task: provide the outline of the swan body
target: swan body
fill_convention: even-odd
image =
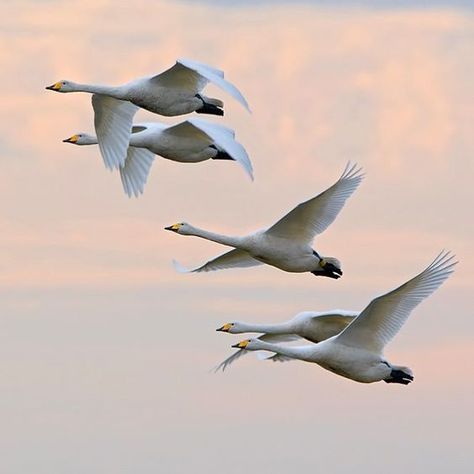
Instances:
[[[363,177],[360,169],[349,163],[339,179],[335,184],[319,195],[305,202],[300,204],[267,230],[259,231],[247,236],[239,237],[226,236],[203,230],[186,223],[180,223],[164,228],[182,235],[193,235],[235,248],[222,255],[191,271],[196,272],[211,271],[225,268],[248,267],[263,264],[267,264],[288,272],[310,272],[318,276],[324,276],[337,279],[342,275],[340,262],[334,257],[322,257],[312,247],[312,241],[316,235],[323,232],[335,219],[347,200],[359,185]],[[178,271],[186,271],[180,265],[176,264]]]
[[[170,126],[160,123],[141,123],[133,125],[124,165],[120,168],[120,172],[125,191],[130,197],[133,193],[136,197],[143,191],[155,153],[169,160],[185,163],[195,163],[210,159],[237,161],[253,181],[253,168],[247,153],[243,146],[235,140],[235,132],[229,128],[198,119],[189,119],[176,125]],[[62,141],[78,145],[90,145],[99,143],[97,137],[86,133],[78,133]]]
[[[341,332],[360,312],[355,311],[335,310],[324,312],[306,311],[298,314],[290,320],[282,323],[274,324],[256,324],[241,322],[226,323],[216,331],[225,332],[231,334],[239,334],[248,332],[263,333],[258,339],[262,341],[275,343],[278,342],[286,342],[304,339],[314,343],[320,342]],[[220,369],[224,370],[234,361],[247,353],[244,349],[239,349],[216,367],[216,372]],[[275,361],[291,360],[288,358],[277,354],[269,358]]]
[[[457,263],[449,252],[442,252],[425,270],[396,289],[372,300],[368,306],[340,333],[316,344],[296,347],[283,346],[256,339],[245,340],[233,346],[239,349],[269,351],[283,356],[289,359],[296,359],[315,363],[332,372],[358,382],[369,383],[383,380],[388,383],[399,383],[405,385],[413,381],[413,372],[407,367],[394,365],[387,361],[383,354],[384,347],[399,331],[414,308],[437,289],[449,277]]]
[[[176,116],[193,112],[217,115],[223,115],[223,102],[218,99],[208,98],[200,93],[210,81],[230,94],[246,108],[250,110],[244,97],[234,85],[224,79],[224,72],[207,65],[186,59],[180,59],[172,67],[160,74],[151,77],[141,78],[120,86],[112,86],[81,84],[63,80],[57,82],[45,89],[63,93],[74,92],[88,92],[93,94],[92,103],[95,114],[94,122],[100,149],[106,163],[113,168],[119,168],[124,165],[132,127],[132,119],[139,107],[151,112],[166,116]]]

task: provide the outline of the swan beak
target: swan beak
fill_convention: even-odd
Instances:
[[[74,135],[69,138],[63,140],[64,143],[73,143],[73,144],[77,143],[78,139],[79,139],[78,135]]]
[[[176,224],[163,228],[166,230],[177,232],[179,229],[180,228],[180,224]]]
[[[231,347],[234,348],[245,349],[248,345],[250,341],[251,340],[246,340],[242,341],[237,344],[232,345]]]
[[[217,329],[216,330],[216,331],[225,332],[229,332],[230,328],[232,327],[232,323],[226,323],[221,327]]]
[[[50,86],[47,86],[46,89],[47,90],[59,91],[61,88],[61,82],[58,82]]]

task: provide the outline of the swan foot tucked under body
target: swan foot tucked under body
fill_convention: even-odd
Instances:
[[[395,369],[392,369],[392,370],[389,377],[383,380],[387,383],[397,383],[401,384],[406,385],[410,383],[414,380],[414,378],[410,370],[409,369],[405,369],[403,370],[399,368]]]
[[[209,146],[209,148],[215,149],[217,152],[217,154],[211,158],[214,160],[230,160],[235,161],[233,157],[226,152],[217,148],[216,146],[212,145]]]
[[[196,113],[201,114],[207,114],[211,115],[224,116],[224,110],[218,106],[210,103],[206,102],[201,95],[197,94],[196,93],[195,97],[201,100],[203,104],[201,108],[195,110]]]
[[[323,271],[312,271],[311,273],[316,276],[323,276],[328,277],[333,279],[337,279],[341,277],[343,274],[342,270],[334,265],[330,263],[328,263],[323,267]]]

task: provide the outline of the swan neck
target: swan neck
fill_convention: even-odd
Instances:
[[[277,344],[268,343],[266,342],[260,341],[259,344],[262,350],[267,350],[271,352],[298,359],[305,359],[305,353],[303,348],[299,347],[285,346],[281,346]]]
[[[283,334],[287,334],[292,332],[291,325],[287,322],[283,323],[271,324],[263,324],[241,323],[238,324],[244,329],[240,332],[250,332],[272,334],[276,335]]]
[[[130,136],[130,140],[129,145],[134,147],[141,148],[148,148],[150,144],[146,134],[141,133],[143,132],[137,132],[139,133],[134,133]]]
[[[228,246],[233,247],[239,248],[241,244],[242,239],[239,237],[235,237],[227,236],[220,234],[193,227],[189,234],[195,236],[218,243]]]
[[[75,84],[76,91],[81,92],[86,92],[105,95],[117,98],[119,99],[124,98],[124,94],[120,87],[101,85],[79,84]]]

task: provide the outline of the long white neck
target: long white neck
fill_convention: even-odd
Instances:
[[[291,333],[294,329],[293,325],[289,322],[280,323],[274,324],[255,324],[242,322],[238,322],[239,330],[232,333],[244,333],[248,332],[263,333],[279,335],[280,334],[287,334]]]
[[[219,243],[228,246],[238,248],[242,248],[243,242],[243,237],[237,237],[227,236],[203,230],[193,226],[188,226],[192,229],[186,233],[190,235],[196,236],[201,238]]]
[[[138,132],[136,133],[132,133],[130,137],[130,140],[129,145],[134,147],[141,148],[147,148],[150,146],[150,142],[149,133]]]
[[[277,344],[268,343],[260,340],[254,342],[259,345],[253,350],[265,350],[279,354],[297,359],[303,360],[307,360],[308,356],[308,351],[306,347],[281,346]]]
[[[94,145],[98,144],[98,140],[96,136],[87,134],[83,134],[84,136],[78,140],[79,141],[75,143],[78,145]]]
[[[87,84],[82,84],[74,83],[74,88],[76,92],[87,92],[101,94],[117,98],[118,99],[126,99],[124,88],[120,86],[93,85]]]

